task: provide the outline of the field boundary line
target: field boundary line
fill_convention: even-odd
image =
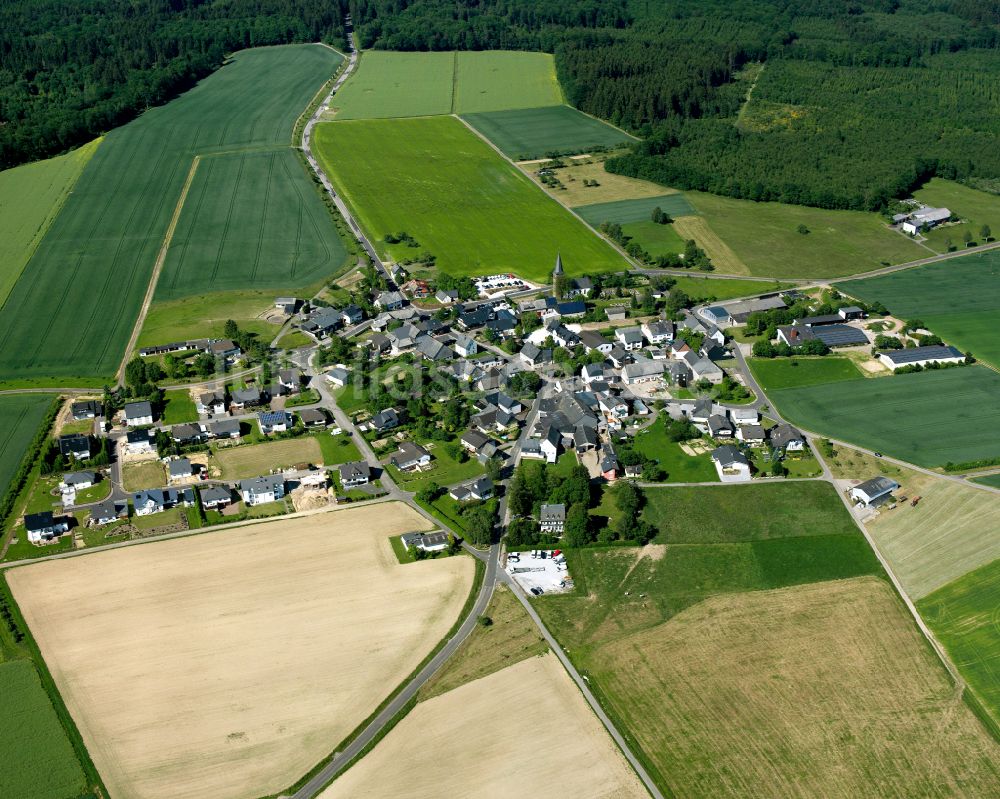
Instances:
[[[630,138],[635,143],[642,141],[642,139],[630,133],[624,129],[607,121],[574,106],[565,100],[565,95],[563,95],[564,101],[562,104],[596,121],[606,125],[622,133]],[[560,92],[563,91],[560,83]],[[681,189],[676,191],[682,193]]]
[[[126,365],[135,347],[151,305],[154,293],[165,262],[167,253],[169,248],[190,189],[202,157],[196,154],[193,160],[159,250],[139,314],[134,325],[133,330],[125,350],[117,375],[119,383],[123,380]]]

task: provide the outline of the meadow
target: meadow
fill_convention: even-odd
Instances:
[[[962,221],[958,224],[952,224],[925,232],[926,245],[940,252],[946,252],[949,238],[953,246],[961,249],[964,245],[964,236],[967,232],[975,243],[982,244],[981,230],[983,225],[989,225],[995,238],[1000,232],[1000,198],[995,194],[975,189],[959,183],[935,177],[913,193],[915,198],[931,206],[946,207]]]
[[[218,292],[189,296],[179,300],[153,302],[145,320],[137,343],[139,347],[161,344],[193,338],[223,338],[226,320],[231,319],[237,321],[240,329],[256,334],[268,342],[279,332],[281,326],[266,320],[266,316],[274,310],[275,293],[271,291],[244,290],[240,291]]]
[[[724,301],[732,299],[759,295],[768,292],[774,292],[787,286],[777,281],[765,281],[734,279],[713,279],[705,277],[671,276],[675,283],[672,290],[680,290],[696,301]]]
[[[277,468],[289,468],[295,464],[306,463],[317,464],[323,461],[322,450],[314,437],[301,436],[297,438],[272,441],[256,444],[219,448],[213,451],[212,463],[217,466],[223,479],[231,480],[248,478],[266,474]]]
[[[406,231],[419,242],[419,250],[434,254],[438,269],[451,274],[484,274],[511,271],[531,280],[548,281],[556,254],[560,252],[567,273],[582,274],[626,268],[625,262],[609,245],[542,192],[459,121],[449,117],[421,119],[338,122],[317,125],[315,140],[318,158],[381,251],[390,255],[416,252],[402,244],[391,250],[381,239],[389,232]],[[355,154],[349,159],[337,157],[342,151]],[[379,169],[371,170],[371,163],[379,163]]]
[[[3,767],[0,771],[0,795],[22,799],[50,799],[54,797],[75,797],[83,795],[87,786],[85,776],[74,750],[31,661],[25,658],[0,663],[0,732],[0,750],[4,755]]]
[[[919,319],[944,340],[1000,368],[1000,339],[995,332],[1000,319],[1000,293],[996,288],[1000,279],[1000,253],[992,251],[966,256],[873,278],[838,283],[837,288],[846,294],[867,302],[880,301],[896,316],[905,320]]]
[[[168,301],[208,292],[244,289],[251,286],[258,289],[293,290],[318,282],[342,266],[348,254],[324,204],[319,200],[299,156],[290,147],[278,150],[221,154],[201,159],[177,225],[155,295],[156,301]]]
[[[461,51],[456,54],[453,109],[458,114],[484,113],[500,110],[558,106],[563,102],[563,95],[557,79],[553,57],[550,53],[505,51]]]
[[[747,361],[753,375],[765,391],[770,391],[798,387],[822,385],[863,378],[862,374],[852,360],[824,355],[824,357],[797,357],[768,359],[764,358],[752,358]]]
[[[598,226],[605,222],[615,222],[621,224],[649,221],[654,209],[658,207],[672,217],[691,215],[696,213],[684,194],[674,193],[657,196],[580,206],[574,208],[575,212],[593,226]]]
[[[685,241],[676,231],[673,225],[655,223],[650,220],[643,220],[622,225],[624,235],[637,242],[653,257],[663,255],[683,253],[685,247]]]
[[[1000,560],[996,560],[938,589],[918,602],[919,611],[992,717],[995,728],[1000,728],[1000,630],[997,625],[997,609],[1000,605]]]
[[[9,484],[17,471],[55,396],[42,394],[0,395],[0,502],[6,496]]]
[[[634,447],[636,451],[657,462],[667,473],[666,482],[714,482],[718,480],[718,474],[708,455],[692,457],[682,451],[679,444],[668,439],[665,434],[665,420],[661,417],[648,428],[638,433],[634,440]]]
[[[87,163],[98,147],[100,140],[96,140],[69,153],[54,158],[27,164],[0,172],[0,309],[51,223],[58,213]]]
[[[341,59],[327,47],[304,45],[246,50],[235,55],[228,64],[171,103],[145,111],[138,119],[109,133],[93,155],[0,312],[0,336],[6,343],[0,358],[0,377],[63,379],[84,376],[105,378],[115,373],[135,322],[160,250],[196,155],[289,146],[295,120]],[[304,198],[322,208],[322,202],[303,170],[297,173]],[[261,217],[233,218],[233,229],[254,226]],[[169,270],[162,277],[170,284]]]
[[[782,415],[793,423],[821,435],[885,453],[924,467],[932,467],[1000,456],[1000,406],[995,402],[1000,390],[1000,375],[982,366],[968,366],[866,380],[854,380],[773,391],[769,396]]]
[[[823,209],[811,207],[739,200],[695,191],[684,193],[690,203],[733,251],[754,276],[812,278],[835,277],[877,269],[884,265],[916,260],[928,256],[927,250],[900,234],[889,230],[881,216],[874,213]],[[798,232],[799,225],[804,225],[808,233]]]
[[[425,519],[402,504],[385,504],[329,512],[291,521],[276,521],[12,569],[7,578],[55,681],[112,796],[141,796],[147,799],[238,799],[281,792],[325,757],[422,661],[453,625],[473,586],[473,559],[461,556],[399,566],[391,550],[389,536],[429,528]]]
[[[921,498],[916,508],[905,502],[865,524],[911,598],[918,600],[968,573],[1000,557],[1000,494],[953,481],[907,470],[894,478],[902,487],[897,494]]]
[[[609,156],[604,154],[598,156],[558,159],[564,166],[552,167],[552,161],[540,161],[519,164],[541,187],[563,204],[572,207],[648,197],[657,197],[678,192],[655,183],[606,172],[605,163]],[[540,181],[539,171],[547,168],[552,168],[561,186],[548,186]]]
[[[602,121],[589,116],[569,106],[558,105],[476,113],[462,113],[462,118],[513,160],[537,159],[554,154],[572,154],[622,146],[636,141],[630,135]]]

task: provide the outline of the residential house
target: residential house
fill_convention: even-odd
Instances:
[[[402,292],[416,299],[423,299],[431,296],[432,292],[431,285],[425,280],[415,278],[408,281],[401,286]]]
[[[266,401],[264,396],[260,390],[254,387],[247,387],[249,388],[237,389],[232,393],[232,407],[236,410],[244,410],[251,407],[256,407],[261,405]]]
[[[805,439],[801,432],[790,425],[782,423],[777,425],[769,431],[769,438],[771,446],[775,449],[786,452],[791,451],[799,452],[804,450],[806,445]]]
[[[368,463],[362,460],[344,463],[339,466],[338,469],[341,487],[345,490],[369,483],[371,476],[371,469]]]
[[[172,488],[165,489],[149,489],[133,492],[131,499],[137,516],[145,516],[164,511],[178,506],[187,507],[194,504],[194,492],[190,488],[179,490]]]
[[[187,445],[201,442],[205,434],[201,426],[197,424],[179,424],[173,426],[170,432],[172,440],[181,445]]]
[[[33,544],[38,544],[50,542],[56,540],[70,529],[70,522],[69,517],[54,517],[52,511],[43,511],[36,513],[28,514],[23,518],[28,541]]]
[[[150,402],[146,401],[127,403],[124,406],[124,417],[126,425],[130,427],[135,427],[152,425],[154,419],[153,410]]]
[[[267,435],[278,432],[287,432],[293,425],[293,418],[291,414],[285,411],[266,411],[258,414],[258,421],[262,434]]]
[[[566,280],[562,290],[562,296],[567,299],[571,299],[577,297],[589,297],[593,289],[593,281],[588,277],[580,277]]]
[[[756,408],[752,407],[731,407],[728,411],[730,419],[737,425],[756,424],[759,422],[760,415]]]
[[[395,408],[387,408],[375,415],[371,420],[371,425],[374,430],[381,433],[399,426],[401,419]]]
[[[425,359],[432,362],[440,362],[450,360],[455,357],[455,352],[452,350],[441,341],[431,336],[423,335],[416,340],[416,351]]]
[[[72,403],[71,408],[71,413],[74,420],[81,421],[87,419],[93,419],[103,414],[103,407],[101,402],[97,400],[85,400]]]
[[[671,384],[680,387],[686,387],[691,380],[692,374],[690,369],[684,361],[668,361],[665,366],[664,370],[664,374]]]
[[[553,349],[543,349],[531,342],[527,342],[522,348],[519,354],[520,359],[526,364],[531,367],[536,367],[553,361]]]
[[[626,365],[622,368],[621,377],[623,384],[630,385],[651,382],[662,379],[665,367],[665,362],[646,358],[637,358],[634,362]]]
[[[449,495],[454,499],[461,502],[474,501],[484,501],[493,497],[494,493],[494,486],[492,480],[486,476],[482,476],[469,483],[454,487],[449,491]]]
[[[517,327],[517,320],[509,311],[501,311],[492,319],[488,320],[485,324],[485,328],[489,330],[503,338],[507,338],[514,335]]]
[[[587,310],[586,304],[581,300],[572,301],[559,303],[555,306],[554,310],[557,315],[562,318],[575,318],[580,317],[586,314]]]
[[[578,335],[560,323],[550,323],[545,326],[544,331],[547,337],[551,337],[557,346],[571,348],[576,346],[580,340]]]
[[[91,453],[90,438],[86,435],[78,433],[61,435],[58,442],[60,452],[64,457],[68,457],[77,460],[85,460],[89,458]]]
[[[716,364],[707,358],[700,356],[689,350],[683,354],[683,360],[690,370],[692,374],[692,378],[695,382],[706,380],[713,384],[717,384],[721,383],[724,377],[724,371]]]
[[[278,381],[280,386],[290,392],[294,393],[300,390],[302,382],[302,374],[300,370],[296,368],[278,369]]]
[[[744,424],[738,426],[736,432],[737,439],[749,445],[758,445],[763,444],[766,438],[766,433],[763,427],[757,424]]]
[[[406,551],[415,548],[427,553],[444,551],[449,545],[449,536],[446,532],[423,533],[418,532],[414,533],[407,533],[400,536],[400,539]]]
[[[668,343],[673,340],[674,334],[674,326],[672,322],[667,320],[660,320],[658,321],[646,322],[641,325],[642,334],[651,345],[660,345]]]
[[[90,518],[93,523],[99,526],[105,525],[127,517],[128,513],[128,509],[127,502],[108,499],[90,508]]]
[[[364,317],[364,310],[355,304],[351,304],[340,310],[341,321],[346,326],[352,326],[360,323]]]
[[[69,472],[62,475],[60,486],[61,490],[70,490],[77,491],[84,490],[91,487],[96,484],[98,479],[95,471],[81,471],[79,472]]]
[[[735,432],[733,426],[730,422],[727,417],[721,414],[712,414],[707,421],[707,427],[710,436],[714,438],[731,438]]]
[[[879,360],[887,367],[894,370],[906,366],[926,366],[930,364],[953,364],[965,362],[965,355],[955,347],[949,346],[934,345],[879,352]]]
[[[405,299],[402,294],[396,291],[387,291],[378,295],[374,303],[378,308],[385,311],[389,311],[402,308],[405,303]]]
[[[231,360],[238,357],[241,353],[240,349],[231,339],[223,339],[210,342],[208,349],[208,354],[218,359],[227,360]]]
[[[390,331],[386,334],[392,346],[392,353],[398,354],[411,349],[416,345],[417,340],[421,333],[414,325],[406,323],[395,329]]]
[[[488,437],[480,432],[475,430],[468,430],[461,437],[460,442],[463,447],[471,453],[475,454],[482,450],[490,441]]]
[[[643,334],[640,327],[630,327],[618,328],[615,332],[615,337],[624,349],[629,352],[641,349],[644,344]]]
[[[850,489],[849,494],[852,500],[865,507],[874,507],[888,500],[893,492],[900,488],[899,484],[892,479],[882,476],[877,476],[861,483]]]
[[[200,393],[196,402],[196,409],[199,414],[204,415],[224,415],[227,411],[226,397],[224,389],[215,391]]]
[[[332,307],[320,307],[311,311],[307,317],[300,326],[304,331],[311,333],[315,336],[320,337],[328,336],[338,329],[344,322],[344,312]]]
[[[239,486],[245,505],[249,507],[279,501],[285,496],[285,481],[283,475],[267,475],[239,481]]]
[[[400,445],[396,452],[390,457],[390,463],[398,469],[402,471],[409,471],[419,469],[429,464],[431,460],[431,456],[429,452],[421,446],[412,442],[404,441]]]
[[[231,490],[227,487],[223,486],[210,486],[200,490],[201,506],[207,510],[217,510],[227,506],[232,503],[233,499]]]
[[[338,387],[342,387],[346,385],[350,378],[350,374],[347,369],[340,367],[336,367],[329,370],[325,375],[328,382]]]
[[[734,446],[726,444],[717,448],[710,454],[721,482],[744,482],[751,480],[750,466],[749,462],[742,452]]]
[[[212,438],[219,439],[238,439],[241,435],[240,420],[232,419],[223,419],[208,423],[207,428],[208,433]]]
[[[621,305],[613,305],[605,308],[605,314],[609,322],[616,322],[625,321],[628,316],[628,311],[627,306]]]
[[[195,473],[191,461],[187,458],[177,458],[168,462],[168,482],[176,482],[188,479]]]
[[[477,354],[478,350],[478,345],[475,339],[468,336],[460,335],[455,338],[454,345],[454,349],[457,354],[462,357],[469,357]]]
[[[613,342],[609,341],[601,335],[595,331],[589,330],[581,330],[578,336],[580,344],[584,346],[585,350],[589,353],[595,350],[605,355],[609,354],[614,346]]]
[[[560,432],[554,425],[550,425],[544,432],[539,445],[542,454],[545,460],[549,463],[555,463],[558,457],[561,445],[562,436]]]
[[[565,504],[541,504],[539,520],[540,528],[542,533],[561,535],[564,531],[566,516],[566,511]]]
[[[601,452],[600,470],[603,479],[611,483],[617,479],[619,470],[619,462],[613,448],[610,444],[603,444]]]
[[[479,402],[479,407],[483,409],[493,406],[513,416],[522,412],[523,407],[520,401],[510,397],[503,392],[497,391],[485,395]]]
[[[466,331],[483,327],[489,320],[493,318],[493,311],[488,305],[482,305],[472,310],[460,310],[457,319],[457,323],[460,328]]]
[[[128,431],[126,435],[126,441],[125,445],[128,453],[133,455],[154,453],[156,452],[155,441],[155,432],[150,429]]]
[[[442,290],[444,289],[436,291],[435,298],[437,302],[443,305],[449,305],[455,303],[459,298],[459,294],[457,290]]]
[[[374,354],[384,354],[390,352],[392,348],[392,343],[387,336],[381,333],[373,333],[368,339],[366,343]]]
[[[732,326],[734,322],[726,308],[722,306],[717,305],[707,307],[700,309],[699,314],[710,324],[716,327],[724,328]]]
[[[298,415],[304,426],[308,428],[313,427],[323,427],[327,425],[329,420],[325,411],[321,408],[309,408],[298,411]]]
[[[596,381],[604,381],[604,368],[602,364],[585,364],[581,370],[581,376],[585,384],[588,385]]]

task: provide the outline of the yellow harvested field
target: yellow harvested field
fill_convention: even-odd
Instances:
[[[747,275],[751,272],[731,248],[726,244],[710,226],[705,217],[695,216],[683,216],[675,219],[673,225],[677,233],[685,240],[692,239],[704,250],[711,260],[716,272],[726,274]]]
[[[677,193],[677,190],[647,181],[607,172],[602,158],[589,163],[563,159],[569,166],[555,170],[555,176],[567,188],[563,189],[551,188],[540,181],[538,171],[543,167],[543,163],[531,162],[518,164],[534,182],[562,203],[571,207],[606,202],[660,196]],[[598,186],[584,186],[584,180],[597,181]]]
[[[319,799],[398,799],[440,799],[446,797],[561,799],[568,796],[590,799],[628,799],[649,796],[553,653],[530,658],[417,705],[372,751],[321,794]]]
[[[141,545],[14,569],[6,577],[93,759],[114,799],[249,799],[282,791],[327,755],[406,678],[455,622],[471,589],[474,571],[471,557],[456,557],[399,565],[388,536],[429,528],[423,517],[401,503],[386,503]]]
[[[1000,557],[1000,494],[948,479],[910,472],[912,479],[894,478],[903,486],[898,494],[921,498],[917,506],[901,502],[894,510],[885,510],[866,525],[912,599],[916,601],[963,575]]]
[[[608,708],[624,721],[672,796],[684,797],[799,799],[806,797],[936,798],[1000,796],[1000,763],[995,742],[967,706],[887,582],[873,576],[776,590],[714,597],[685,610],[667,622],[602,647],[592,657],[591,678],[610,699]]]
[[[214,459],[222,479],[243,479],[270,473],[274,469],[287,468],[300,463],[321,463],[323,457],[318,443],[313,437],[301,437],[227,448],[221,448],[215,451]]]

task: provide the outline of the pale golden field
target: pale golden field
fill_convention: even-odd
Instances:
[[[568,158],[563,160],[571,166],[555,170],[555,175],[564,185],[566,189],[554,189],[542,183],[537,174],[542,165],[537,163],[520,164],[530,178],[549,194],[570,207],[622,200],[659,196],[677,193],[677,190],[647,181],[607,172],[604,166],[604,159],[595,159],[591,164],[584,161],[575,162]],[[596,180],[599,186],[584,186],[583,180]]]
[[[916,601],[963,575],[1000,557],[1000,495],[954,481],[908,471],[904,477],[894,477],[903,487],[897,494],[922,498],[916,507],[901,502],[894,510],[885,510],[876,518],[866,524],[911,598]]]
[[[445,797],[560,799],[575,797],[590,799],[629,799],[649,796],[553,653],[533,657],[418,704],[373,750],[322,793],[319,799],[376,799],[441,799]]]
[[[147,544],[13,569],[7,577],[56,682],[113,799],[249,799],[281,791],[332,751],[420,662],[453,625],[468,595],[474,572],[471,558],[457,557],[399,565],[387,537],[429,526],[405,504],[388,503]]]
[[[691,239],[695,240],[698,246],[704,250],[711,260],[716,272],[724,274],[749,275],[750,271],[746,265],[712,228],[703,216],[684,216],[676,218],[673,225],[676,232],[685,240]]]
[[[659,783],[677,797],[859,798],[983,797],[1000,795],[1000,763],[997,746],[966,705],[888,584],[878,578],[868,577],[777,590],[717,596],[685,610],[667,622],[603,646],[590,657],[592,678],[660,774]]]

